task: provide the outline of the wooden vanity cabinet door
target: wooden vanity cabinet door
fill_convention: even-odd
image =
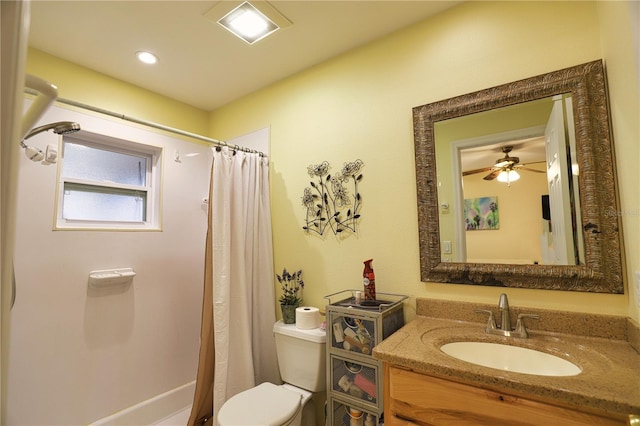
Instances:
[[[385,422],[386,426],[407,425],[454,425],[458,426],[499,425],[538,425],[542,426],[557,425],[569,426],[600,425],[626,425],[625,420],[609,418],[544,403],[446,380],[385,364],[384,370],[385,378],[385,390],[384,401]]]

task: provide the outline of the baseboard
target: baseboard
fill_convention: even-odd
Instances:
[[[195,381],[183,385],[175,388],[115,413],[90,424],[90,426],[131,426],[150,425],[183,409],[192,403],[195,389]]]

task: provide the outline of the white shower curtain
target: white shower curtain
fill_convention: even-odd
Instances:
[[[212,223],[212,273],[215,356],[214,388],[213,395],[214,418],[223,403],[233,395],[265,381],[280,382],[272,328],[276,318],[270,206],[268,170],[268,160],[256,154],[230,150],[226,147],[214,150],[212,173],[211,207]]]

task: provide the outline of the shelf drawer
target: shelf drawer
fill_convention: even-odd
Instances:
[[[339,313],[331,312],[330,317],[331,325],[331,344],[332,348],[371,356],[372,348],[379,343],[376,334],[376,323],[375,318],[369,318],[365,316],[354,314],[346,315]]]
[[[327,306],[327,336],[328,340],[327,348],[338,353],[342,352],[347,356],[354,354],[366,357],[372,357],[372,348],[388,337],[404,325],[404,318],[402,301],[406,297],[402,296],[399,300],[393,301],[394,295],[379,294],[390,301],[377,300],[384,308],[379,311],[375,310],[358,308],[359,305],[353,305],[354,299],[348,298]]]
[[[374,411],[370,411],[365,408],[358,407],[333,398],[331,398],[329,404],[331,424],[333,426],[376,426],[381,424],[382,417]]]
[[[374,407],[381,407],[380,401],[382,396],[382,385],[379,379],[383,375],[379,374],[379,365],[357,362],[351,359],[347,359],[334,355],[330,355],[331,391],[346,398],[372,405]]]

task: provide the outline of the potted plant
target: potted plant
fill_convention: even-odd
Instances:
[[[277,279],[281,286],[282,294],[279,300],[281,305],[283,322],[286,324],[291,324],[295,323],[295,311],[302,301],[301,292],[304,286],[304,283],[301,277],[302,273],[302,269],[290,274],[284,267],[282,275],[276,274]]]

